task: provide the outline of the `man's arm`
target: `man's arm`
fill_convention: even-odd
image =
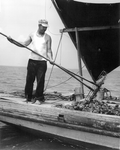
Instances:
[[[9,36],[8,38],[7,36],[8,41],[9,41],[14,44],[20,47],[28,46],[31,42],[32,40],[31,36],[27,37],[27,39],[23,41],[18,42],[20,41],[16,41]]]
[[[51,37],[49,36],[48,35],[47,46],[47,57],[51,60],[49,61],[53,61],[53,55],[51,47],[52,41]]]
[[[32,39],[30,34],[25,40],[20,42],[22,45],[27,46],[32,42]]]

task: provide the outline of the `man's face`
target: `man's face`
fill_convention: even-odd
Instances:
[[[47,29],[47,27],[45,27],[40,24],[38,25],[39,29],[39,33],[44,34]]]

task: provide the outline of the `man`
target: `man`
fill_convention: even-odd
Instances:
[[[53,56],[51,48],[51,43],[52,41],[50,36],[46,33],[45,32],[47,29],[48,25],[48,21],[43,19],[38,21],[38,30],[34,33],[33,33],[23,42],[20,43],[25,46],[31,45],[31,49],[37,53],[31,51],[31,54],[28,63],[27,70],[26,83],[25,88],[25,92],[26,102],[32,101],[32,103],[34,103],[38,100],[40,103],[44,102],[44,91],[45,75],[47,68],[47,62],[45,58],[49,59],[51,63],[52,61],[53,63]],[[34,94],[34,100],[33,97],[33,87],[35,79],[37,80],[37,84],[35,93]],[[35,53],[42,55],[40,56]],[[8,39],[9,41],[11,40],[9,39]]]

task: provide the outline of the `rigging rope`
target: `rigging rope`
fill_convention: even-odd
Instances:
[[[57,50],[54,61],[55,63],[57,56],[58,52],[61,42],[63,35],[63,33],[61,33],[61,34],[58,46]],[[51,77],[54,66],[55,65],[53,65],[50,73],[48,81],[46,85],[46,87],[44,91],[46,91]]]
[[[46,89],[48,89],[59,86],[60,85],[65,83],[74,77],[71,77],[73,76],[70,77],[64,81],[57,84],[58,85],[51,86]],[[78,74],[80,72],[78,71],[76,74]],[[84,68],[84,67],[85,66],[81,67]]]

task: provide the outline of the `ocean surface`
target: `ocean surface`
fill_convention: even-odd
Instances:
[[[88,145],[79,147],[67,144],[62,141],[59,140],[54,138],[50,138],[43,136],[39,137],[23,132],[17,129],[12,126],[4,124],[0,122],[0,150],[104,150],[103,148],[97,147],[89,147]],[[26,67],[14,67],[0,66],[0,92],[5,93],[17,93],[22,94],[24,93],[24,89],[26,77]],[[80,86],[80,83],[74,79],[69,75],[57,68],[53,69],[52,74],[51,74],[51,69],[48,69],[46,74],[45,91],[46,92],[57,92],[70,94],[73,93],[75,88]],[[111,72],[107,77],[103,86],[104,87],[111,91],[111,95],[114,96],[120,97],[120,71],[115,71]],[[86,70],[83,70],[83,76],[88,79],[91,80],[91,78]],[[85,88],[84,89],[86,95],[89,91],[89,89]],[[78,72],[77,68],[76,71],[74,68],[73,72],[78,73]],[[88,83],[86,83],[90,86],[93,86]],[[49,81],[50,73],[51,77]],[[34,89],[36,85],[36,83],[35,82]]]

